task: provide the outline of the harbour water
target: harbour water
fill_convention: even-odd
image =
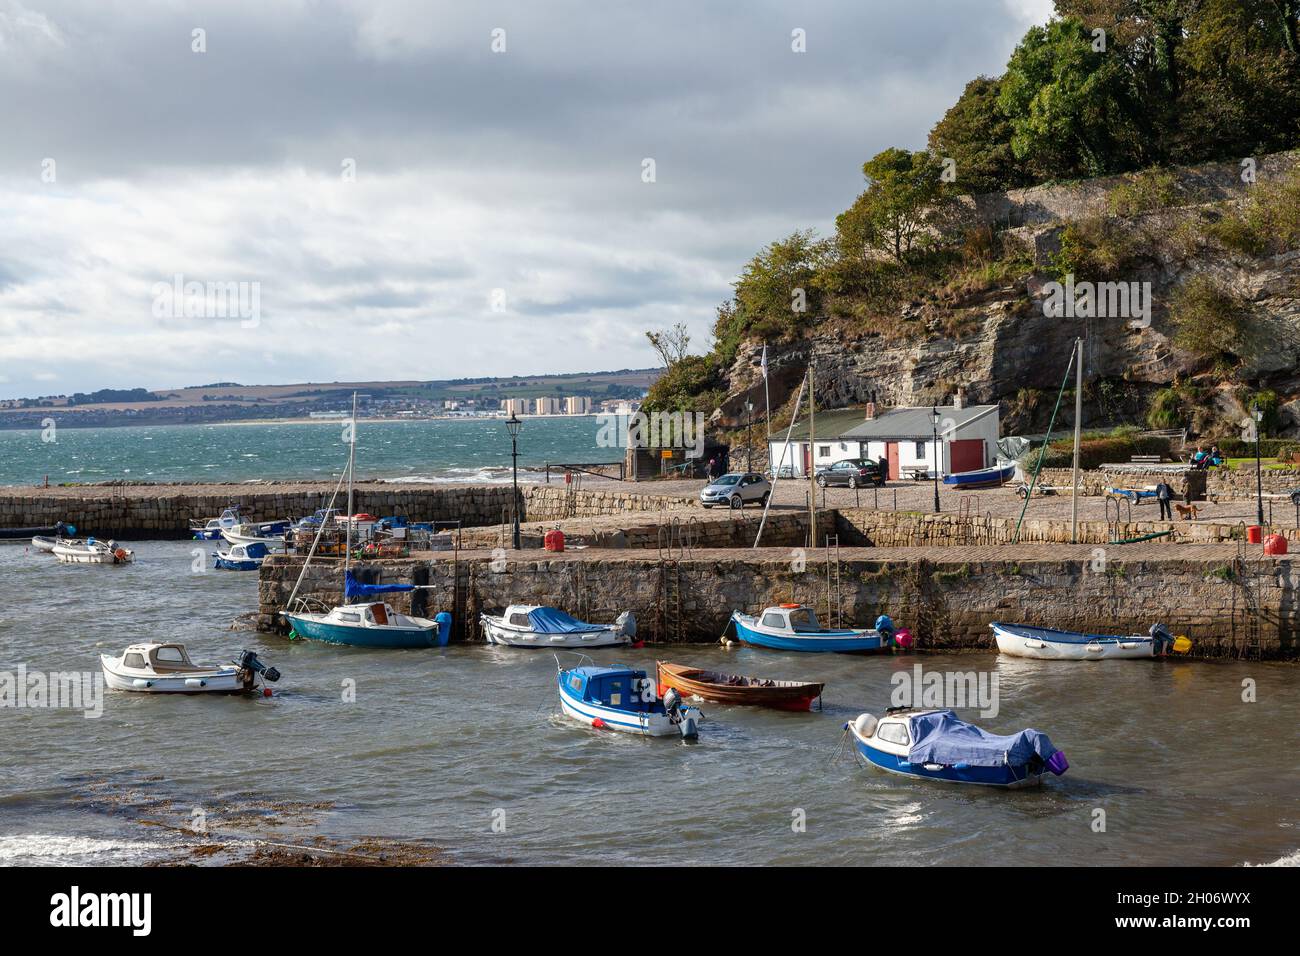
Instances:
[[[195,542],[139,542],[134,567],[62,566],[19,545],[0,547],[0,670],[98,671],[98,656],[140,639],[181,639],[197,660],[227,660],[246,645],[284,673],[271,698],[168,698],[108,692],[98,719],[63,710],[0,710],[0,863],[104,863],[183,859],[197,840],[178,831],[200,814],[214,836],[296,842],[384,837],[443,847],[455,862],[662,864],[1122,864],[1229,865],[1295,862],[1300,840],[1300,764],[1294,757],[1300,711],[1294,665],[1176,660],[1047,665],[986,654],[884,657],[797,655],[699,645],[592,652],[601,661],[633,661],[651,669],[656,657],[747,673],[826,681],[825,711],[801,715],[703,704],[707,717],[699,742],[637,739],[572,725],[557,714],[554,659],[547,653],[469,645],[422,651],[367,651],[229,630],[233,617],[256,606],[256,576],[193,570]],[[920,663],[927,669],[997,672],[1001,712],[993,719],[961,714],[998,732],[1036,726],[1068,754],[1072,769],[1039,790],[1005,793],[918,783],[864,768],[840,751],[841,725],[866,709],[879,714],[890,700],[892,674]],[[1255,702],[1243,702],[1243,681],[1253,682]]]
[[[238,482],[278,479],[323,479],[339,474],[347,454],[342,421],[302,423],[164,426],[78,429],[58,427],[46,441],[41,431],[0,430],[0,485],[37,485],[48,476],[51,484],[127,480],[140,481]],[[420,481],[488,481],[509,479],[511,442],[500,419],[359,422],[357,478]],[[519,440],[519,466],[622,460],[622,449],[599,447],[602,419],[592,416],[526,418]]]

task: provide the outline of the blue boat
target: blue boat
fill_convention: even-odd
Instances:
[[[1130,489],[1126,488],[1110,487],[1106,492],[1108,497],[1125,499],[1135,504],[1139,504],[1142,500],[1155,497],[1157,493],[1154,488],[1148,489]]]
[[[293,636],[325,642],[375,648],[421,648],[446,645],[450,637],[452,618],[448,612],[441,612],[432,620],[398,612],[385,602],[362,599],[385,593],[414,591],[416,586],[398,584],[374,585],[357,582],[349,570],[345,575],[345,600],[356,601],[329,609],[313,610],[308,602],[302,602],[292,611],[285,612],[284,616],[292,626]]]
[[[682,705],[678,692],[671,689],[661,698],[653,679],[643,670],[619,666],[605,667],[588,665],[567,669],[559,667],[557,679],[561,707],[565,715],[593,727],[655,737],[677,735],[687,738],[698,737],[698,725],[704,715],[696,708]]]
[[[1182,652],[1190,648],[1190,642],[1184,636],[1180,642],[1163,624],[1153,624],[1146,635],[1112,635],[1083,633],[1030,625],[992,622],[991,626],[1000,652],[1015,657],[1052,660],[1095,660],[1163,657],[1171,650]]]
[[[212,552],[215,569],[239,571],[258,571],[269,551],[265,544],[257,543],[240,545],[232,545],[228,550]]]
[[[943,479],[943,484],[961,488],[970,488],[990,486],[1003,484],[1014,476],[1017,465],[1013,463],[991,467],[946,475]]]
[[[1019,788],[1039,784],[1046,773],[1064,774],[1069,766],[1063,751],[1056,748],[1045,733],[1029,728],[1010,735],[995,735],[958,718],[951,710],[890,709],[880,720],[865,712],[852,722],[844,724],[844,731],[852,737],[858,757],[866,763],[890,773],[943,782],[1006,788]]]
[[[778,650],[808,652],[862,652],[879,651],[891,645],[895,631],[893,623],[888,616],[880,615],[872,629],[853,628],[839,629],[821,628],[813,608],[797,604],[787,604],[768,608],[758,617],[734,612],[731,618],[738,640],[748,645]]]

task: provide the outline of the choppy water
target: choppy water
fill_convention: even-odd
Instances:
[[[699,743],[638,739],[579,727],[558,716],[551,655],[470,645],[425,651],[365,651],[225,630],[233,617],[254,607],[256,578],[234,573],[191,573],[191,542],[141,542],[133,568],[64,566],[16,546],[0,547],[0,671],[96,669],[100,652],[117,651],[133,640],[159,636],[184,640],[197,660],[225,660],[246,645],[284,672],[273,699],[157,697],[109,692],[98,720],[63,711],[0,710],[0,863],[110,863],[163,858],[186,840],[156,822],[185,820],[199,807],[218,831],[232,812],[272,839],[387,837],[430,841],[465,861],[788,864],[1294,864],[1300,840],[1300,760],[1295,758],[1300,709],[1294,665],[1179,661],[1044,665],[977,655],[888,658],[800,655],[704,647],[594,652],[602,660],[632,660],[650,667],[657,656],[757,674],[826,681],[825,713],[792,714],[708,705]],[[1071,771],[1038,791],[1003,793],[910,782],[835,759],[844,720],[887,705],[891,674],[919,662],[930,668],[997,671],[1001,682],[1001,714],[984,725],[1003,732],[1031,725],[1047,732],[1070,755]],[[1240,701],[1245,678],[1256,681],[1258,703]],[[1091,829],[1097,808],[1106,810],[1106,833]],[[792,831],[794,811],[806,812],[806,833]],[[341,699],[346,680],[356,681],[356,703]],[[494,811],[504,811],[505,833],[492,830]]]
[[[88,483],[120,479],[148,481],[251,481],[259,479],[327,478],[340,473],[347,456],[342,422],[321,423],[166,426],[83,429],[58,428],[53,432],[0,430],[0,485],[35,485],[44,481]],[[357,478],[403,479],[413,481],[468,481],[507,480],[512,444],[502,421],[456,419],[429,421],[359,423]],[[519,435],[520,467],[556,462],[574,463],[616,461],[623,457],[620,449],[598,447],[602,420],[594,416],[526,419]]]

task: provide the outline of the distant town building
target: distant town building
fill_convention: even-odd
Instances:
[[[591,398],[583,396],[570,396],[565,399],[565,403],[566,413],[570,415],[585,415],[591,413]]]
[[[507,417],[512,416],[516,417],[529,414],[530,410],[528,406],[532,403],[525,399],[505,399],[502,404],[502,409]]]

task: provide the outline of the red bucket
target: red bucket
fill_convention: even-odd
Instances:
[[[1255,544],[1261,543],[1262,539],[1262,530],[1260,526],[1250,526],[1246,528],[1247,539],[1248,543]]]

